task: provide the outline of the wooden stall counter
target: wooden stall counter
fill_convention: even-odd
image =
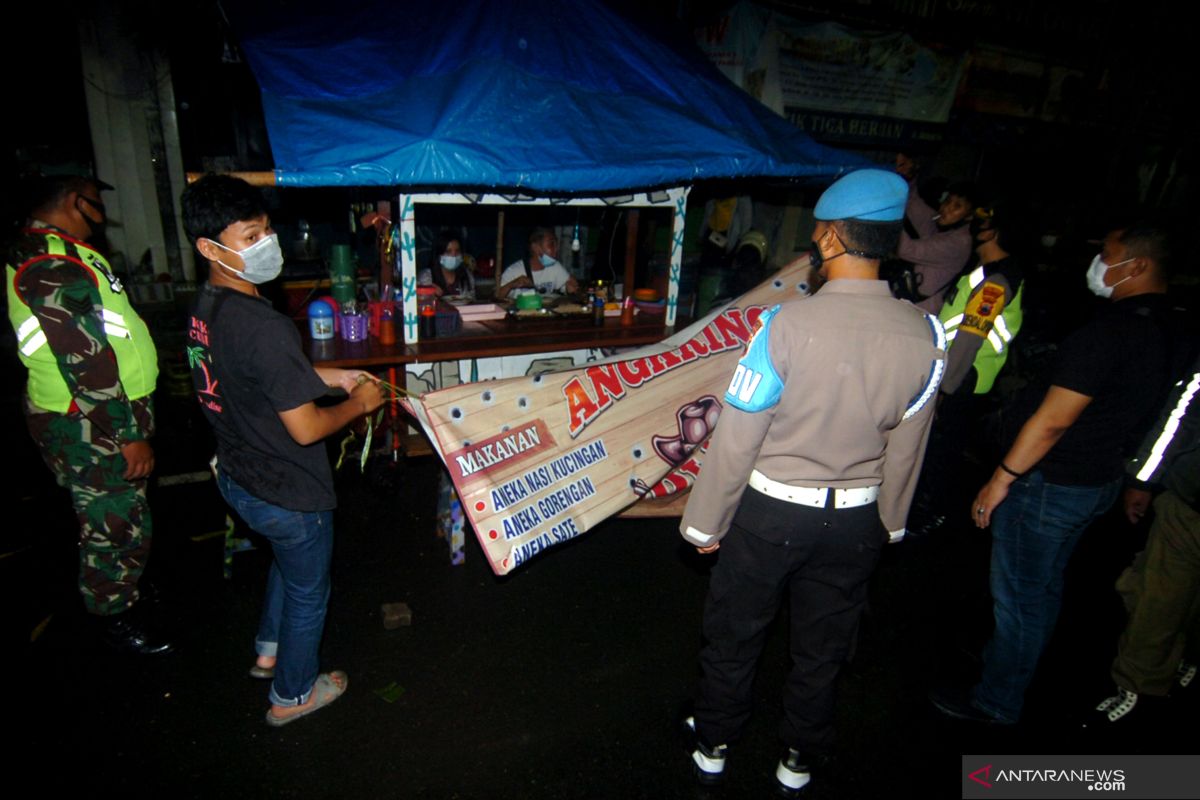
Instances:
[[[367,369],[410,364],[496,357],[584,349],[636,347],[659,342],[673,333],[676,328],[667,328],[662,315],[639,315],[632,324],[622,324],[618,317],[605,317],[603,326],[596,326],[590,317],[538,319],[504,319],[463,323],[461,330],[449,336],[420,341],[414,345],[406,345],[401,341],[385,345],[371,335],[365,341],[351,342],[338,337],[331,340],[311,340],[306,322],[301,327],[305,350],[315,365]]]

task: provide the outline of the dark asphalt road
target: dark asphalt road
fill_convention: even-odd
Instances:
[[[756,710],[744,740],[731,750],[727,786],[705,795],[694,788],[674,724],[694,684],[702,605],[710,563],[682,544],[673,521],[616,520],[500,579],[493,576],[473,538],[463,566],[452,566],[433,524],[438,465],[431,457],[411,458],[396,470],[341,476],[333,590],[322,654],[323,666],[349,672],[350,690],[334,706],[278,731],[265,726],[266,686],[246,677],[268,556],[264,549],[236,554],[231,581],[222,577],[222,538],[192,539],[222,527],[225,510],[211,482],[154,489],[156,546],[150,573],[164,595],[158,614],[174,629],[180,650],[162,659],[136,660],[107,654],[84,622],[74,592],[73,516],[21,430],[10,425],[15,515],[0,561],[8,694],[9,763],[41,790],[62,787],[109,796],[228,798],[665,798],[770,796],[781,683],[788,666],[784,625],[776,624],[759,669]],[[1084,736],[1078,714],[1104,696],[1122,611],[1110,584],[1136,545],[1136,536],[1111,517],[1088,534],[1071,567],[1062,622],[1029,698],[1026,720],[1010,731],[980,730],[943,720],[930,709],[924,694],[936,680],[968,680],[990,625],[986,535],[957,525],[932,539],[890,546],[874,580],[857,653],[839,681],[840,756],[810,785],[811,798],[958,797],[963,753],[1189,753],[1195,745],[1171,731],[1196,704],[1187,698],[1124,734]],[[207,435],[186,400],[160,400],[159,476],[204,469]],[[384,602],[406,602],[413,611],[412,627],[384,630],[379,606]]]

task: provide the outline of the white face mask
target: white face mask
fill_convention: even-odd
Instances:
[[[449,270],[457,269],[462,263],[462,256],[442,255],[440,258],[440,263],[443,268]]]
[[[1107,271],[1135,260],[1133,257],[1109,266],[1102,258],[1102,254],[1097,254],[1093,260],[1087,272],[1087,284],[1089,289],[1099,297],[1106,298],[1111,297],[1114,288],[1134,276],[1127,276],[1111,286],[1105,285],[1104,279]]]
[[[244,266],[242,270],[238,270],[219,260],[216,262],[244,280],[256,284],[262,284],[274,279],[280,274],[284,262],[277,234],[271,233],[243,250],[236,251],[214,240],[208,240],[222,249],[236,253],[241,256]]]

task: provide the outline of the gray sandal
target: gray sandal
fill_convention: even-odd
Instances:
[[[340,697],[348,687],[348,677],[344,672],[338,671],[320,674],[317,678],[312,689],[311,704],[308,708],[286,717],[275,716],[269,708],[266,714],[266,721],[269,726],[280,727],[310,714],[330,704]],[[337,681],[341,682],[340,686]]]

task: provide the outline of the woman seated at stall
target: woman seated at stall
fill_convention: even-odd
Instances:
[[[429,264],[418,273],[418,284],[422,286],[433,286],[438,296],[461,296],[473,299],[475,289],[473,277],[464,260],[460,236],[450,231],[441,231],[438,236],[430,253]]]

